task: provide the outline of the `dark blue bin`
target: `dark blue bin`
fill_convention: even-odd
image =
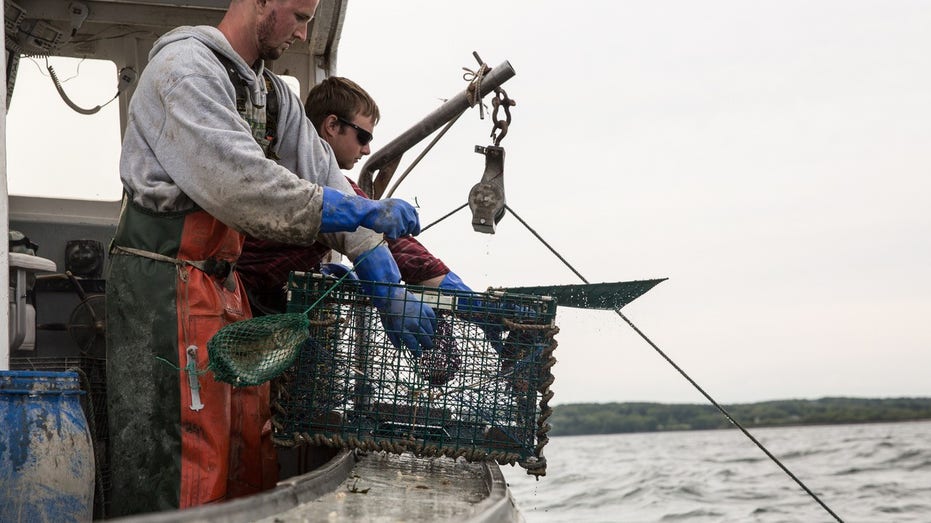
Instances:
[[[71,372],[0,371],[0,520],[29,522],[78,522],[91,521],[93,514],[94,481],[95,467],[91,436],[80,402],[82,392],[77,373]]]

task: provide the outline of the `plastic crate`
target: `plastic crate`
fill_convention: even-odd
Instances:
[[[430,456],[463,457],[470,461],[491,459],[503,463],[518,463],[534,475],[546,474],[542,450],[548,439],[551,391],[556,309],[556,301],[545,297],[496,293],[466,293],[411,286],[405,288],[436,310],[437,320],[436,346],[417,357],[392,345],[378,312],[362,292],[361,282],[293,272],[289,282],[288,312],[307,312],[311,321],[310,338],[302,347],[295,364],[278,379],[275,409],[276,442],[281,446],[305,443]]]

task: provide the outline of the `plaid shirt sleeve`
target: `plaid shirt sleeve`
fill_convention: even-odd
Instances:
[[[431,254],[425,247],[411,236],[391,240],[387,242],[393,256],[396,261],[403,279],[407,283],[416,284],[435,277],[447,274],[450,270],[442,261]]]
[[[290,271],[310,271],[318,268],[321,260],[331,250],[326,246],[317,242],[310,246],[293,245],[267,240],[260,240],[246,236],[244,247],[236,265],[237,271],[244,286],[254,297],[272,296],[276,298],[284,294]]]

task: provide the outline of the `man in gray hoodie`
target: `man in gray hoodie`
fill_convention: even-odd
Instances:
[[[107,293],[108,389],[112,488],[110,516],[189,507],[257,492],[275,486],[278,466],[271,436],[268,386],[234,388],[214,380],[208,369],[207,341],[223,326],[252,316],[234,268],[245,235],[296,244],[311,244],[317,239],[352,259],[362,279],[396,284],[401,278],[381,235],[392,238],[420,232],[415,209],[401,200],[372,201],[355,196],[327,145],[316,135],[298,99],[277,76],[264,69],[264,61],[277,59],[296,40],[304,40],[318,0],[234,0],[218,27],[179,27],[156,40],[131,102],[120,165],[125,194],[119,226],[112,245]],[[434,311],[397,288],[372,284],[366,288],[397,343],[415,352],[433,346]],[[277,97],[278,125],[265,121],[269,95]]]

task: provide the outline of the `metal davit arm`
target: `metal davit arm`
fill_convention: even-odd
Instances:
[[[480,84],[478,96],[473,95],[467,88],[443,104],[416,124],[374,153],[364,165],[359,176],[359,186],[372,198],[379,199],[385,191],[403,154],[412,147],[441,127],[461,114],[472,105],[471,100],[479,100],[516,74],[508,60],[488,71],[484,76]]]

